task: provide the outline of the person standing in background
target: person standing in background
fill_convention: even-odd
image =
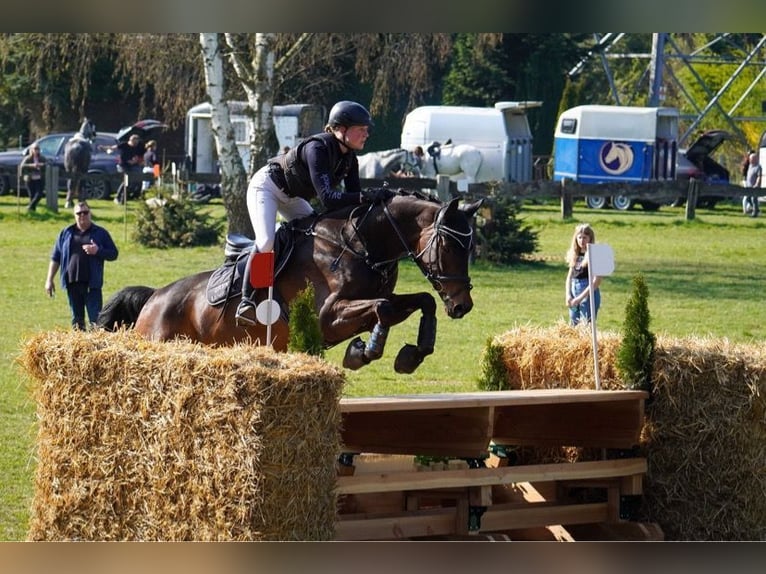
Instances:
[[[39,144],[33,144],[28,153],[19,165],[19,174],[22,175],[27,187],[29,198],[28,211],[35,211],[37,205],[44,195],[44,168],[47,160],[41,153]]]
[[[77,330],[86,330],[85,316],[86,311],[91,325],[95,324],[103,304],[102,292],[104,273],[104,262],[117,260],[118,250],[108,231],[104,228],[92,223],[90,208],[86,201],[76,202],[74,209],[75,223],[64,228],[60,233],[54,245],[45,283],[45,291],[51,298],[55,293],[54,275],[60,270],[61,287],[66,290],[72,315],[72,327]]]
[[[761,188],[762,173],[762,169],[759,163],[758,153],[752,152],[749,156],[749,165],[746,177],[746,187],[751,188]],[[759,201],[759,193],[753,191],[753,195],[748,196],[748,201],[752,207],[750,213],[750,217],[758,217],[760,212]]]
[[[156,152],[157,144],[156,140],[149,140],[145,145],[145,152],[143,158],[143,174],[153,174],[156,180],[159,163]],[[145,191],[153,185],[153,181],[144,180],[142,183],[142,190]]]
[[[595,232],[589,224],[583,223],[576,226],[572,239],[571,244],[566,256],[568,271],[565,284],[565,302],[569,310],[571,326],[577,325],[583,322],[591,322],[590,295],[594,295],[594,308],[596,317],[601,303],[600,289],[601,277],[595,276],[590,284],[589,275],[586,256],[588,245],[595,243]]]

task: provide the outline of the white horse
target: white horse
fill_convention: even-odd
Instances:
[[[427,148],[427,156],[424,161],[421,170],[421,176],[428,178],[435,178],[438,174],[454,176],[463,173],[469,183],[475,183],[482,161],[482,155],[480,150],[474,146],[467,144],[459,144],[432,142]]]
[[[412,152],[408,150],[399,148],[375,152],[371,152],[357,156],[359,167],[359,177],[362,179],[382,179],[390,177],[396,173],[403,172],[408,173],[413,173],[415,177],[419,176],[420,164],[416,155]]]

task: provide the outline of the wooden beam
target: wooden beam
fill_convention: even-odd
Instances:
[[[598,461],[531,465],[508,467],[468,469],[463,470],[424,472],[372,473],[363,475],[338,477],[336,484],[337,494],[353,494],[484,486],[525,482],[561,480],[601,479],[628,476],[646,472],[647,468],[646,460],[641,458]]]
[[[577,524],[597,523],[606,521],[608,517],[608,503],[589,503],[587,504],[574,504],[547,506],[543,505],[530,505],[526,507],[496,505],[488,508],[481,518],[481,531],[520,529],[541,526]]]

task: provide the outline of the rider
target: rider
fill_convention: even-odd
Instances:
[[[345,100],[336,103],[331,110],[323,133],[312,135],[285,153],[271,159],[253,175],[247,190],[247,205],[255,236],[255,244],[247,262],[242,288],[242,298],[236,313],[236,324],[242,326],[256,324],[255,305],[252,299],[254,289],[249,282],[253,253],[273,251],[277,211],[288,221],[310,215],[314,212],[309,200],[317,198],[325,209],[330,210],[361,203],[366,200],[375,202],[385,200],[389,192],[379,189],[362,192],[357,159],[355,153],[363,149],[373,123],[372,117],[366,108],[357,102]],[[344,190],[338,188],[342,181]]]

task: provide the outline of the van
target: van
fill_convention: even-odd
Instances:
[[[401,138],[401,147],[411,150],[420,145],[425,150],[430,143],[437,141],[443,144],[449,139],[454,144],[470,144],[482,152],[482,163],[476,178],[477,182],[499,181],[524,182],[532,180],[533,167],[532,146],[533,139],[526,114],[527,109],[541,106],[542,102],[509,102],[498,102],[492,107],[448,106],[424,106],[416,108],[405,116]]]
[[[211,123],[211,103],[205,102],[194,106],[187,111],[186,117],[184,147],[192,171],[198,173],[218,173],[217,154]],[[322,132],[326,119],[326,112],[324,106],[307,104],[274,105],[272,112],[273,121],[280,148],[293,147],[308,136]],[[245,167],[249,167],[251,123],[246,113],[248,105],[245,101],[228,101],[230,116],[236,144]]]
[[[620,182],[630,182],[634,183],[676,179],[676,165],[678,150],[679,112],[677,108],[594,105],[583,105],[571,108],[561,113],[557,122],[554,139],[554,167],[553,180],[558,181],[568,179],[588,184],[598,184]],[[612,198],[613,204],[621,210],[631,207],[621,200],[617,202]],[[602,197],[593,197],[594,205],[586,199],[590,207],[602,207],[596,203],[606,199]]]

